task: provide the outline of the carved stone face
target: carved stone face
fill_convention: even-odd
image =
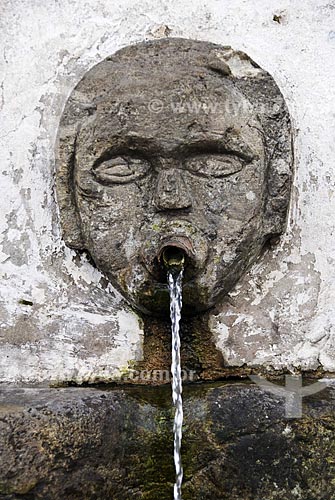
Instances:
[[[87,107],[89,116],[82,120],[76,132],[72,171],[76,218],[80,239],[74,246],[88,250],[96,265],[135,307],[145,312],[162,313],[167,311],[169,302],[165,273],[160,264],[161,250],[166,246],[177,246],[186,253],[183,293],[184,312],[195,313],[210,308],[231,289],[259,254],[267,238],[278,233],[275,218],[269,215],[269,165],[264,126],[251,102],[235,84],[234,79],[222,74],[229,71],[223,62],[219,70],[192,63],[192,52],[184,67],[175,45],[185,49],[185,44],[207,45],[199,42],[172,40],[152,43],[146,55],[144,43],[140,58],[132,54],[131,49],[115,61],[116,71],[106,69],[89,76],[86,82],[87,89],[96,86],[96,94]],[[282,166],[281,189],[289,175]],[[160,52],[165,46],[165,56],[171,56],[164,65],[164,50]],[[282,201],[278,206],[283,223]],[[156,53],[158,67],[153,62]],[[281,188],[276,182],[273,189]]]

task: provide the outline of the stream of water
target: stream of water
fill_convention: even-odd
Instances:
[[[174,436],[174,458],[176,477],[174,487],[174,500],[182,500],[181,491],[183,472],[181,460],[181,451],[182,431],[183,417],[182,394],[182,381],[181,370],[180,347],[179,322],[181,317],[182,299],[182,276],[183,272],[181,269],[178,273],[170,271],[168,273],[168,283],[170,295],[170,311],[172,327],[172,362],[171,366],[172,380],[172,396],[175,409],[174,424],[173,428]]]

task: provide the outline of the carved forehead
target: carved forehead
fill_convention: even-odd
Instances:
[[[89,79],[91,87],[96,80],[96,93],[92,98],[95,107],[92,115],[82,123],[77,145],[85,149],[95,143],[95,149],[102,149],[107,145],[131,136],[146,139],[154,139],[158,147],[172,149],[183,143],[201,141],[215,140],[226,135],[226,131],[230,130],[259,154],[262,149],[262,142],[259,131],[262,127],[257,121],[252,105],[227,77],[209,67],[208,51],[200,56],[197,50],[182,50],[173,52],[172,56],[166,59],[168,50],[157,50],[148,52],[130,49],[123,51],[124,55],[114,57],[115,61],[107,61],[107,66]],[[225,72],[225,66],[220,69]]]
[[[86,105],[99,110],[111,106],[115,108],[122,102],[125,106],[133,101],[148,103],[151,99],[158,97],[175,102],[196,99],[203,99],[207,104],[210,99],[214,105],[216,100],[244,101],[242,108],[246,106],[247,100],[236,86],[228,65],[223,58],[224,48],[218,48],[215,44],[178,39],[171,39],[144,43],[124,48],[90,70],[77,86],[72,97],[80,103],[86,101]]]
[[[253,112],[250,102],[238,89],[229,75],[229,67],[216,53],[212,45],[182,40],[170,40],[127,47],[97,66],[87,74],[77,88],[80,99],[84,93],[95,112],[105,119],[110,119],[119,114],[123,124],[129,115],[132,121],[146,120],[150,119],[160,125],[162,121],[162,114],[169,115],[178,114],[181,122],[187,124],[189,115],[197,115],[198,122],[202,116],[211,115],[212,120],[225,114],[227,120],[244,122]]]
[[[77,88],[81,87],[86,93],[96,94],[97,89],[106,92],[115,85],[119,85],[124,89],[131,88],[133,80],[140,80],[143,76],[145,81],[150,81],[152,73],[158,78],[162,77],[162,81],[169,79],[176,80],[182,75],[194,73],[200,77],[207,70],[223,75],[228,76],[230,72],[228,65],[224,62],[222,55],[225,48],[206,42],[195,41],[182,39],[165,39],[150,42],[146,42],[131,46],[125,47],[106,59],[87,73]],[[106,78],[109,74],[110,80],[106,88]]]
[[[112,86],[112,93],[98,101],[93,115],[82,123],[76,147],[84,150],[93,146],[96,153],[102,152],[105,147],[119,142],[130,144],[132,137],[139,147],[141,140],[155,142],[158,148],[170,150],[187,143],[206,142],[220,139],[229,140],[233,139],[243,143],[256,154],[260,154],[263,147],[260,131],[261,127],[248,100],[229,82],[222,82],[222,78],[215,74],[199,79],[194,73],[184,74],[180,78],[161,81],[138,78],[128,84],[126,90],[119,82]]]
[[[112,135],[126,136],[130,135],[147,138],[155,137],[156,143],[172,148],[175,142],[185,142],[196,139],[206,140],[208,135],[216,138],[224,135],[227,129],[232,129],[255,148],[258,153],[262,150],[261,125],[250,102],[238,88],[225,59],[230,49],[209,43],[182,39],[166,39],[126,47],[96,66],[86,74],[73,93],[72,102],[78,101],[80,107],[85,106],[90,112],[78,115],[78,126],[80,130],[77,146],[83,142],[90,147],[92,143],[99,144],[109,143]]]

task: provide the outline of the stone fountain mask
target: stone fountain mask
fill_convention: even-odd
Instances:
[[[72,93],[66,105],[60,125],[58,148],[57,193],[65,242],[71,247],[89,252],[95,264],[132,305],[145,312],[161,314],[168,310],[168,296],[165,273],[160,262],[163,249],[168,246],[180,248],[184,253],[186,261],[183,292],[184,312],[195,313],[209,309],[233,287],[260,253],[267,240],[284,230],[290,191],[292,158],[289,116],[282,95],[271,77],[243,53],[209,43],[182,39],[164,39],[126,47],[88,71]]]

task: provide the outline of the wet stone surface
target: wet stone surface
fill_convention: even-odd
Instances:
[[[0,397],[0,498],[8,500],[29,499],[105,500],[171,499],[174,480],[171,393],[170,386],[155,387],[136,387],[106,390],[87,388],[40,389],[2,387]],[[184,430],[182,450],[184,473],[183,500],[261,500],[333,500],[335,493],[335,450],[334,429],[335,387],[330,387],[315,395],[304,399],[302,419],[289,419],[285,417],[283,399],[263,391],[253,384],[237,383],[210,383],[184,386]]]

